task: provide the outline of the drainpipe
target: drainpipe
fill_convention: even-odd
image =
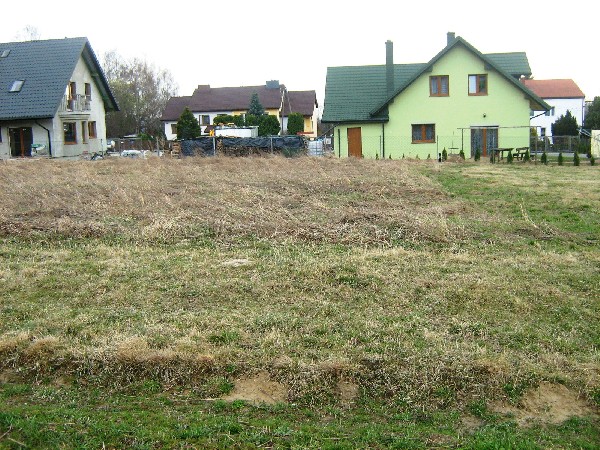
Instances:
[[[340,130],[338,127],[337,131],[338,137],[338,157],[341,158],[341,141]]]
[[[386,123],[382,122],[382,159],[385,159],[385,124]]]
[[[41,124],[36,120],[35,123],[42,128],[47,131],[48,140],[49,148],[49,156],[52,157],[52,150],[51,139],[50,130]]]

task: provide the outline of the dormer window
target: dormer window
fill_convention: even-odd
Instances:
[[[15,80],[12,85],[9,91],[10,92],[20,92],[24,83],[25,80]]]
[[[9,49],[1,51],[0,56],[0,58],[4,58],[8,57],[8,54],[9,56],[11,50]]]

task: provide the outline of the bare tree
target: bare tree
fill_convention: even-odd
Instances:
[[[162,134],[160,118],[169,98],[177,94],[177,86],[170,72],[164,69],[160,69],[144,60],[139,59],[125,60],[115,50],[104,54],[102,65],[112,91],[119,105],[120,111],[107,113],[107,132],[109,136],[119,137],[130,134],[144,134],[155,136]]]
[[[41,34],[37,28],[37,27],[31,25],[27,25],[20,31],[16,34],[15,39],[17,41],[32,41],[41,39]]]

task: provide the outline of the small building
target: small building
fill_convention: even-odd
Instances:
[[[168,140],[175,140],[177,135],[176,125],[179,118],[186,107],[190,109],[200,125],[203,135],[208,135],[215,117],[219,115],[226,115],[237,116],[246,114],[253,94],[257,94],[266,114],[276,116],[284,132],[287,128],[287,117],[290,113],[297,112],[302,114],[305,120],[304,131],[308,136],[316,136],[317,130],[317,111],[318,105],[315,91],[288,91],[286,87],[277,80],[271,80],[260,86],[249,86],[213,88],[209,85],[200,85],[196,88],[191,96],[173,97],[169,100],[161,117],[164,127],[165,134]]]
[[[105,111],[118,111],[118,106],[98,61],[86,37],[72,38],[20,42],[0,43],[0,159],[15,158],[43,154],[53,157],[75,157],[87,153],[106,151]]]
[[[572,79],[551,79],[547,80],[525,79],[521,79],[522,83],[529,89],[550,105],[550,109],[544,113],[540,114],[531,114],[531,126],[536,128],[539,136],[543,137],[552,135],[551,126],[561,115],[565,115],[568,110],[576,120],[579,126],[582,127],[585,117],[585,95],[578,86]]]

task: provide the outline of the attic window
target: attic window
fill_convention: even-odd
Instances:
[[[10,92],[20,92],[24,83],[25,80],[15,80],[12,85],[9,91]]]
[[[5,50],[3,50],[0,55],[0,58],[5,58],[9,55],[11,50],[9,49]]]

